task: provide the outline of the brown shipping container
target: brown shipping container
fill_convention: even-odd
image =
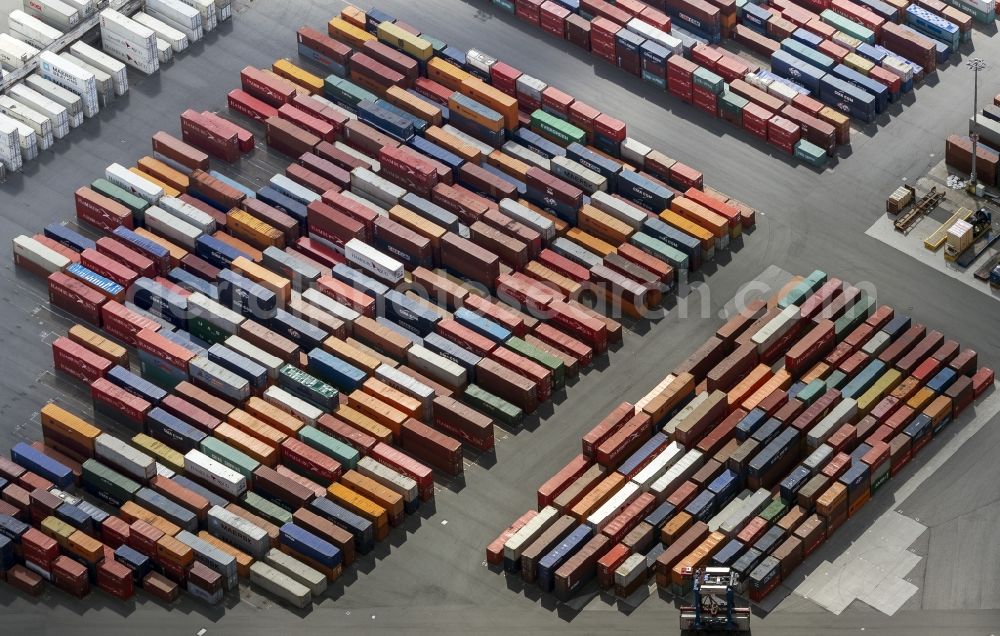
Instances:
[[[296,157],[307,152],[312,152],[321,141],[320,137],[308,132],[286,120],[279,117],[272,117],[265,121],[266,131],[266,141],[268,145],[285,154]]]
[[[203,150],[210,155],[231,163],[238,160],[240,156],[239,140],[236,131],[189,108],[180,115],[182,138],[185,142],[193,145]]]
[[[253,481],[254,490],[258,492],[263,496],[273,499],[278,499],[287,509],[292,510],[305,506],[314,498],[314,493],[308,488],[289,478],[279,474],[273,469],[263,465],[254,470]]]
[[[487,390],[499,396],[521,408],[524,412],[529,414],[534,412],[538,405],[536,384],[530,380],[508,369],[492,359],[482,358],[476,367],[477,383]]]
[[[494,439],[493,420],[468,406],[450,397],[435,397],[434,402],[434,425],[479,450],[491,450],[494,446]]]
[[[443,434],[414,419],[410,418],[404,422],[401,428],[401,440],[403,448],[413,453],[418,461],[426,461],[436,468],[451,475],[459,475],[463,470],[461,444],[453,438]]]
[[[160,130],[152,136],[152,147],[155,152],[187,168],[192,169],[208,170],[210,166],[208,155],[194,147]]]
[[[636,450],[652,436],[652,421],[649,415],[645,413],[641,413],[632,417],[618,430],[597,447],[595,451],[595,458],[599,464],[611,468],[616,466],[628,455]]]
[[[634,415],[635,408],[633,404],[627,402],[623,402],[613,410],[582,438],[582,450],[585,457],[592,458],[596,449],[612,435],[622,428]]]

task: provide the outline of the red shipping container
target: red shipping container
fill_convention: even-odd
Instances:
[[[269,118],[278,115],[278,110],[274,107],[240,89],[234,89],[227,94],[227,101],[229,109],[240,113],[247,117],[257,121],[264,121]]]
[[[669,34],[671,31],[671,21],[670,17],[661,11],[649,6],[645,6],[638,17],[643,21]]]
[[[254,67],[248,66],[240,71],[241,84],[244,91],[276,108],[288,103],[298,90],[295,84],[290,81]]]
[[[239,159],[241,151],[240,144],[236,130],[221,124],[217,120],[208,118],[203,114],[190,109],[180,115],[182,138],[183,140],[213,156],[217,157],[231,163]]]
[[[416,193],[425,198],[429,198],[432,188],[437,184],[438,178],[437,171],[433,163],[422,155],[406,148],[396,148],[387,146],[380,149],[377,157],[381,165],[380,175],[400,186]]]
[[[50,303],[96,326],[100,326],[101,322],[100,307],[108,299],[103,294],[62,272],[55,272],[48,277],[48,291]]]
[[[718,112],[717,95],[710,90],[697,85],[693,86],[693,102],[695,106],[714,116],[718,117]]]
[[[325,276],[318,279],[316,286],[321,292],[339,302],[370,318],[375,318],[375,299],[335,278]]]
[[[89,248],[81,252],[81,264],[98,274],[107,278],[127,288],[139,278],[138,273],[94,249]]]
[[[102,237],[96,241],[96,250],[107,257],[145,277],[154,277],[157,273],[156,264],[145,256],[110,237]]]
[[[540,8],[543,4],[543,0],[517,0],[516,5],[516,16],[521,19],[538,25],[540,18]]]
[[[493,87],[510,96],[516,97],[517,93],[516,88],[516,81],[522,74],[522,72],[501,61],[497,61],[490,69],[491,77],[491,83]]]
[[[110,233],[119,226],[134,228],[133,218],[130,210],[120,203],[110,198],[97,193],[86,187],[81,187],[75,191],[75,204],[77,219],[101,231]]]
[[[491,565],[501,565],[503,558],[503,548],[505,543],[519,530],[539,513],[535,510],[528,510],[487,546],[486,550],[487,558],[487,563]]]
[[[563,353],[576,359],[582,365],[587,366],[592,362],[593,350],[584,343],[545,323],[539,323],[534,329],[533,333],[542,341]]]
[[[565,40],[565,22],[570,12],[567,8],[548,0],[540,6],[539,23],[542,30],[555,36]]]
[[[114,364],[109,360],[93,352],[65,337],[59,337],[52,344],[54,366],[57,371],[61,371],[88,384],[100,377],[104,377]]]
[[[652,434],[652,421],[649,415],[645,413],[640,413],[632,417],[618,430],[597,447],[594,454],[597,462],[603,466],[611,468],[616,466],[629,454],[633,452],[647,440]]]
[[[750,103],[744,108],[743,115],[744,128],[753,135],[767,141],[768,135],[768,121],[773,115],[771,112],[756,104]]]
[[[336,131],[333,125],[298,108],[290,104],[284,104],[278,109],[277,114],[279,118],[289,122],[325,141],[332,143],[337,137]]]
[[[417,482],[420,499],[424,501],[430,500],[433,496],[433,482],[432,471],[427,467],[396,449],[381,442],[371,450],[370,456],[377,461],[404,474]]]
[[[121,304],[113,300],[103,304],[100,310],[103,329],[110,335],[130,346],[136,346],[138,333],[145,329],[156,331],[160,329],[160,324],[150,319],[131,311]]]

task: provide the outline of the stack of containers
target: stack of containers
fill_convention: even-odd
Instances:
[[[184,34],[190,43],[198,42],[204,36],[204,31],[201,12],[180,0],[148,0],[145,4],[145,13]]]
[[[150,29],[112,9],[105,9],[100,14],[100,21],[102,48],[110,55],[146,74],[151,74],[159,70],[159,60],[155,33]]]

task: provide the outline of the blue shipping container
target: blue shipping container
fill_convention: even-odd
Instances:
[[[208,281],[180,267],[176,267],[167,272],[166,279],[175,284],[189,291],[200,293],[213,300],[218,300],[218,290],[216,286]]]
[[[144,237],[140,236],[133,231],[123,226],[119,226],[113,230],[112,234],[116,238],[120,239],[129,246],[146,256],[155,262],[159,271],[164,272],[168,271],[170,267],[170,253],[166,248],[151,240]]]
[[[667,444],[668,438],[666,434],[658,432],[631,455],[620,465],[617,471],[628,478],[632,477],[661,449]]]
[[[134,498],[136,502],[151,511],[162,516],[171,522],[192,533],[196,533],[198,529],[198,520],[195,513],[177,504],[154,490],[147,488],[141,488],[135,494]]]
[[[313,349],[308,354],[308,370],[317,376],[331,384],[338,389],[346,393],[352,392],[359,388],[366,378],[365,372],[343,360],[321,349]]]
[[[822,43],[824,39],[820,36],[812,32],[800,27],[793,32],[791,38],[814,49],[818,47]]]
[[[688,514],[697,519],[704,521],[708,521],[715,512],[716,508],[716,494],[708,490],[702,490],[696,497],[689,502],[684,511]]]
[[[876,112],[880,113],[885,111],[888,106],[890,95],[888,87],[884,84],[872,79],[845,65],[840,64],[831,69],[833,74],[841,79],[862,89],[869,94],[874,96],[876,100],[875,104]]]
[[[390,289],[389,287],[377,280],[347,265],[341,263],[334,266],[331,271],[332,277],[364,293],[373,298],[378,299],[382,298]]]
[[[401,205],[425,218],[430,221],[452,232],[459,233],[459,218],[454,214],[434,203],[413,193],[407,193],[401,200]],[[484,164],[482,168],[493,168]]]
[[[200,448],[200,443],[208,434],[183,421],[159,407],[155,407],[147,413],[147,429],[150,436],[162,442],[177,451],[183,454]]]
[[[303,528],[293,523],[285,523],[279,530],[279,537],[282,544],[290,549],[310,558],[328,568],[335,568],[342,563],[342,552],[335,546]]]
[[[673,192],[663,185],[655,183],[646,177],[631,171],[622,171],[618,177],[618,190],[621,195],[647,209],[657,214],[670,207],[670,203],[673,197]]]
[[[111,297],[118,297],[126,291],[123,286],[105,277],[82,265],[74,263],[68,266],[65,272],[84,282],[90,287],[96,288]]]
[[[207,356],[210,360],[236,374],[249,382],[252,390],[263,392],[268,383],[268,370],[258,363],[226,347],[220,343],[216,343],[208,349]]]
[[[153,562],[151,558],[126,545],[123,545],[114,550],[114,560],[126,566],[132,571],[134,584],[141,584],[144,577],[152,571],[153,567]]]
[[[680,251],[688,257],[688,270],[697,271],[700,267],[702,260],[701,244],[699,240],[668,225],[662,219],[650,217],[643,221],[643,231],[671,247]]]
[[[278,309],[273,317],[265,323],[268,328],[298,344],[303,349],[310,349],[320,346],[329,335],[327,332],[317,326],[282,309]]]
[[[780,495],[783,500],[789,503],[795,502],[797,492],[808,480],[811,476],[811,471],[807,468],[803,466],[799,466],[780,482]]]
[[[423,137],[418,135],[408,141],[407,145],[422,154],[447,166],[455,173],[460,168],[464,161],[461,157],[437,145]]]
[[[497,323],[466,308],[462,307],[457,310],[453,316],[456,321],[463,326],[497,343],[501,343],[505,342],[514,334]]]
[[[248,259],[252,260],[251,255],[209,235],[203,235],[196,238],[195,249],[195,254],[213,266],[221,269],[228,268],[234,260],[242,256]]]
[[[767,421],[769,414],[761,408],[754,408],[737,423],[734,433],[735,438],[740,441],[746,440],[762,425]]]
[[[589,526],[581,525],[574,530],[561,542],[553,549],[538,561],[538,574],[537,583],[540,589],[547,592],[554,591],[554,575],[557,569],[589,540],[593,531]]]
[[[876,97],[859,88],[828,73],[821,81],[820,88],[820,100],[832,107],[852,117],[867,123],[874,123],[876,115]]]
[[[81,252],[87,249],[96,249],[96,243],[73,230],[58,223],[52,223],[44,227],[43,235],[77,252]]]
[[[424,346],[431,351],[459,365],[466,371],[469,382],[475,382],[476,373],[476,366],[483,358],[436,333],[428,333],[424,339]]]
[[[441,316],[432,310],[413,300],[396,290],[391,290],[385,294],[385,313],[387,318],[423,337],[434,331],[436,324],[441,320]]]
[[[75,476],[70,468],[37,450],[27,443],[19,442],[10,451],[11,459],[18,465],[47,479],[60,488],[65,489],[71,487],[75,482]]]
[[[247,317],[260,321],[273,317],[277,308],[277,296],[274,292],[251,280],[231,270],[224,269],[218,274],[219,281],[220,303]]]
[[[121,366],[115,365],[108,373],[106,377],[109,381],[128,392],[141,398],[154,405],[158,404],[161,401],[167,396],[167,392]]]
[[[575,142],[566,147],[566,157],[573,160],[607,179],[608,193],[615,193],[617,186],[617,176],[624,169],[621,163],[597,153],[581,144]]]
[[[958,374],[955,370],[946,367],[942,369],[931,378],[927,383],[927,387],[939,395],[943,394],[958,378]]]
[[[415,133],[413,122],[379,105],[368,100],[364,100],[358,103],[356,110],[359,120],[372,126],[384,133],[404,142],[410,139]]]
[[[293,217],[298,222],[300,229],[303,233],[307,230],[308,222],[308,213],[306,205],[286,195],[269,185],[261,188],[257,191],[257,198],[263,202]]]
[[[548,159],[551,159],[556,156],[566,156],[566,150],[562,147],[544,138],[527,128],[521,127],[512,132],[512,140],[524,146]]]
[[[818,91],[821,78],[826,74],[823,70],[805,62],[785,51],[780,50],[773,53],[771,57],[771,67],[779,76],[786,77],[799,83],[811,91]]]

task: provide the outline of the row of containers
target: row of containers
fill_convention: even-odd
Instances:
[[[601,0],[499,0],[496,5],[556,37],[566,40],[715,116],[720,117],[812,165],[823,166],[838,145],[849,143],[850,118],[869,124],[927,74],[971,37],[973,19],[990,24],[995,18],[994,2],[949,6],[938,0],[927,0],[910,5],[901,1],[891,4],[878,0],[855,3],[847,0],[756,3],[727,0],[673,0],[646,3],[630,0],[612,3]],[[771,60],[771,71],[762,70],[758,63],[718,46],[724,36]]]
[[[254,567],[308,573],[308,568],[334,576],[355,551],[363,553],[434,492],[433,469],[452,475],[462,471],[462,444],[478,452],[493,448],[493,422],[515,426],[623,334],[621,325],[575,301],[582,289],[600,290],[589,276],[603,276],[642,300],[658,298],[702,256],[702,241],[693,242],[692,256],[623,225],[581,200],[579,214],[601,232],[617,226],[626,234],[598,266],[585,260],[600,240],[528,200],[487,196],[481,183],[511,184],[488,167],[549,160],[527,146],[510,147],[510,156],[453,127],[445,130],[442,105],[435,139],[474,156],[455,165],[476,191],[454,182],[454,169],[408,148],[420,148],[447,162],[448,151],[423,137],[407,137],[407,146],[359,120],[354,112],[289,83],[282,75],[309,81],[310,73],[282,60],[269,72],[244,68],[241,88],[228,96],[239,113],[276,108],[261,100],[283,94],[279,115],[266,117],[269,146],[286,152],[307,140],[295,163],[255,193],[211,168],[209,154],[232,161],[256,147],[252,132],[210,112],[185,111],[181,134],[190,144],[160,131],[152,139],[153,151],[131,168],[112,163],[103,177],[76,192],[77,219],[86,235],[59,223],[13,241],[16,264],[47,277],[51,303],[84,321],[52,344],[55,368],[89,387],[97,421],[109,431],[128,430],[120,439],[49,405],[42,412],[44,442],[33,448],[57,463],[21,465],[63,491],[68,485],[51,477],[76,470],[85,495],[112,504],[127,523],[138,508],[179,528],[172,536],[185,544],[198,538],[233,556],[248,578],[292,603],[302,602],[301,587],[272,584],[277,577],[254,574]],[[216,507],[237,513],[273,538],[267,553],[222,533],[211,519]],[[192,572],[156,552],[151,588],[191,584]],[[659,215],[598,189],[594,196],[671,236],[679,235]],[[5,498],[30,522],[32,489],[21,473],[4,486]],[[639,169],[584,145],[582,136],[574,151],[635,180]],[[569,150],[527,129],[514,129],[558,162]],[[17,564],[13,581],[45,579],[52,561]],[[508,256],[531,248],[537,259],[509,265],[483,247],[482,239]],[[506,294],[506,303],[474,293],[456,274]],[[572,186],[531,165],[538,182],[562,191]],[[106,543],[98,528],[73,511],[80,524],[74,531]],[[196,596],[217,601],[217,586],[195,583]],[[101,508],[73,493],[69,503],[99,515]],[[700,174],[666,159],[679,177],[700,181]],[[752,210],[732,207],[740,226],[753,222]],[[345,47],[326,36],[301,30],[330,49]],[[635,155],[639,143],[627,138],[615,154]],[[280,569],[281,551],[306,564]],[[231,566],[210,562],[231,588]],[[689,196],[726,202],[692,186]],[[339,90],[363,90],[331,75]],[[321,545],[327,562],[300,545]],[[407,93],[410,107],[433,107]],[[285,537],[288,524],[303,526],[294,532],[302,540]],[[612,263],[645,283],[615,274]],[[662,185],[668,199],[689,200]],[[577,210],[553,199],[564,216]],[[306,525],[317,514],[330,523]],[[307,131],[322,128],[328,141]],[[68,546],[59,555],[80,557]]]
[[[926,444],[994,384],[993,370],[978,366],[976,352],[886,306],[879,306],[856,287],[818,271],[805,278],[798,277],[769,300],[751,302],[636,404],[622,403],[582,437],[582,452],[537,489],[538,505],[511,524],[485,551],[489,563],[564,600],[596,584],[626,598],[654,576],[659,586],[681,596],[691,590],[690,571],[705,566],[730,567],[739,576],[739,592],[759,602],[908,464]]]
[[[985,107],[976,115],[969,120],[968,135],[951,135],[946,139],[945,156],[946,164],[958,170],[963,175],[971,175],[973,146],[970,135],[978,135],[976,147],[976,175],[978,182],[995,188],[1000,181],[1000,95],[996,95],[992,104]]]
[[[7,172],[17,171],[75,128],[129,91],[126,64],[146,75],[158,72],[160,64],[167,63],[223,20],[232,16],[228,0],[193,0],[189,4],[176,0],[149,0],[144,10],[129,17],[108,7],[98,14],[95,0],[24,0],[23,10],[12,11],[8,17],[10,34],[0,34],[0,62],[5,70],[18,71],[34,64],[38,70],[20,82],[7,87],[5,95],[0,96],[0,163]],[[82,41],[73,42],[64,53],[49,48],[62,40],[65,34],[95,18],[100,29],[100,50]]]

